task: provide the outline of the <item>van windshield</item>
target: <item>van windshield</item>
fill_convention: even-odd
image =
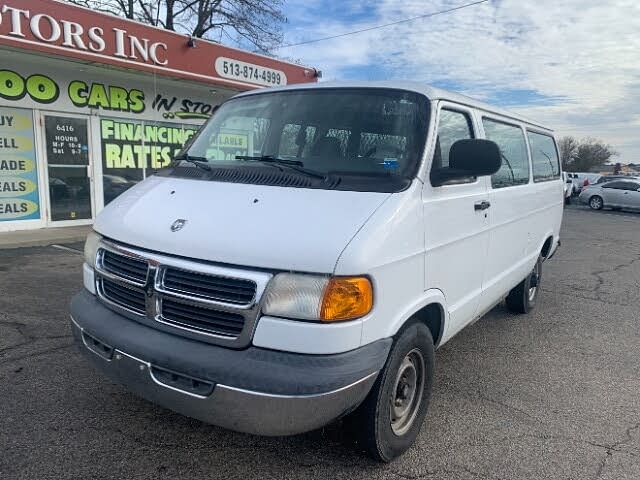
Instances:
[[[212,180],[216,180],[216,169],[268,169],[274,185],[278,185],[278,169],[285,177],[306,176],[304,186],[311,188],[328,188],[376,191],[397,191],[407,187],[415,175],[424,147],[427,129],[427,98],[416,93],[398,90],[373,88],[361,89],[310,89],[257,94],[233,99],[223,104],[187,147],[180,158],[204,166]],[[244,175],[239,171],[231,177],[237,182],[250,183],[256,175]]]

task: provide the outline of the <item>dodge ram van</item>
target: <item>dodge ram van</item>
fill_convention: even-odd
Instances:
[[[427,411],[434,372],[434,351],[503,300],[510,311],[525,314],[539,301],[543,264],[557,249],[563,209],[563,184],[553,132],[540,124],[462,96],[411,82],[362,83],[357,82],[276,88],[240,94],[223,104],[168,166],[114,199],[99,215],[85,245],[84,288],[71,302],[71,326],[80,349],[99,371],[143,397],[182,414],[230,429],[262,435],[289,435],[316,429],[342,416],[373,457],[388,462],[405,451],[417,437]]]

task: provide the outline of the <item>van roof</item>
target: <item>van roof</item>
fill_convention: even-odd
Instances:
[[[419,82],[411,81],[331,81],[327,82],[300,84],[296,84],[280,87],[272,87],[266,90],[270,92],[277,91],[304,90],[311,89],[338,88],[383,88],[403,90],[419,93],[424,95],[430,100],[445,100],[464,105],[532,125],[552,132],[553,130],[535,121],[518,114],[509,111],[474,99],[468,96],[423,84]],[[264,93],[267,91],[263,90],[251,90],[238,95],[235,97]]]

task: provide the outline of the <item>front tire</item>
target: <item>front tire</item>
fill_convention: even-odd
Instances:
[[[358,409],[346,419],[351,430],[370,456],[379,461],[389,462],[404,453],[415,442],[427,412],[432,386],[434,358],[434,345],[430,331],[424,324],[416,322],[410,325],[401,332],[395,341],[385,365],[368,396]]]
[[[595,195],[589,198],[589,205],[591,209],[597,210],[601,210],[603,208],[604,204],[602,197],[598,196],[599,195]]]
[[[523,314],[529,313],[533,309],[540,290],[540,286],[542,277],[542,257],[539,257],[533,270],[522,282],[512,289],[506,298],[506,303],[507,307],[511,312]]]

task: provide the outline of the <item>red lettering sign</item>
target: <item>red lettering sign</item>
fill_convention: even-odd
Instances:
[[[136,69],[168,76],[224,85],[244,90],[258,86],[316,82],[316,70],[198,39],[194,47],[189,47],[188,36],[93,11],[54,0],[0,0],[0,45],[47,53],[53,56],[60,56]]]

